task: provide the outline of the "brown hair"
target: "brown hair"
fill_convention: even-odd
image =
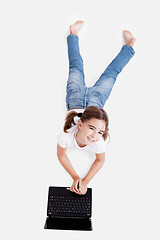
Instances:
[[[108,134],[109,129],[108,127],[109,123],[108,116],[105,110],[96,106],[89,106],[88,109],[87,107],[83,113],[78,113],[74,111],[69,112],[66,117],[64,127],[64,132],[68,133],[66,131],[72,127],[72,125],[76,125],[76,124],[74,120],[75,115],[76,116],[80,117],[80,119],[83,123],[84,122],[93,118],[99,119],[100,120],[104,120],[106,125],[105,126],[105,131],[103,135],[102,136],[105,141],[109,135],[109,132]]]

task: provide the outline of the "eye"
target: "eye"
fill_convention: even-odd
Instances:
[[[101,135],[103,135],[103,133],[101,132],[97,132]]]
[[[92,127],[89,128],[92,130],[94,130],[94,128]]]

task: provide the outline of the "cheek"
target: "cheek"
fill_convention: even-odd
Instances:
[[[86,136],[91,135],[91,131],[87,129],[86,128],[85,133]]]
[[[102,135],[98,134],[97,138],[99,141],[102,137]]]
[[[83,128],[82,127],[81,132],[83,135],[88,135],[89,134],[89,130],[87,128]]]

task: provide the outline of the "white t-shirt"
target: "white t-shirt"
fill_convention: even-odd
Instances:
[[[88,145],[84,147],[79,147],[76,141],[76,134],[78,130],[78,122],[79,118],[76,116],[74,119],[74,120],[76,124],[77,125],[73,125],[70,129],[68,129],[66,134],[63,130],[60,134],[57,139],[57,143],[63,148],[67,148],[76,149],[83,151],[88,151],[97,154],[104,153],[106,149],[104,140],[103,138],[97,142],[94,143],[90,145]],[[81,112],[85,111],[83,110],[85,109],[72,109],[72,111]]]

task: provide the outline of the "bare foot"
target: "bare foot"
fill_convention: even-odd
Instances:
[[[84,23],[84,21],[77,21],[72,25],[70,25],[70,34],[73,34],[78,36],[78,34],[80,30]]]
[[[135,42],[136,42],[136,38],[134,38],[131,32],[127,30],[125,30],[124,29],[123,34],[125,41],[125,45],[130,45],[132,48]]]

